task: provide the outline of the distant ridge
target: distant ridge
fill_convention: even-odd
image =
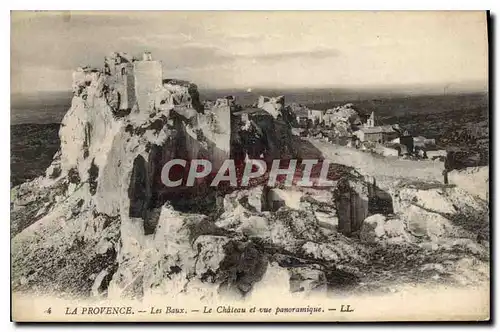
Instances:
[[[488,105],[488,92],[482,92],[435,94],[415,94],[389,91],[377,92],[361,90],[337,89],[290,89],[286,90],[254,88],[249,92],[245,89],[200,89],[200,100],[211,100],[230,95],[235,96],[238,104],[246,106],[253,105],[260,95],[271,96],[285,95],[286,104],[299,103],[315,109],[328,109],[349,102],[354,103],[362,108],[376,110],[379,115],[394,115],[398,113],[411,111],[415,112],[426,111],[433,112],[437,109],[443,108],[460,110],[465,109],[471,104]],[[26,94],[11,94],[11,124],[30,123],[59,123],[71,104],[72,91],[51,91]]]

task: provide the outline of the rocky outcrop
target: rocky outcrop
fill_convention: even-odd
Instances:
[[[120,258],[135,250],[138,243],[142,243],[155,229],[158,219],[158,210],[171,194],[161,182],[162,167],[167,161],[176,157],[186,159],[197,158],[202,154],[221,159],[214,151],[217,147],[229,154],[229,129],[219,129],[220,125],[229,123],[229,110],[226,115],[215,111],[203,114],[195,85],[169,80],[149,93],[149,110],[134,108],[127,114],[117,114],[118,106],[113,104],[111,96],[113,87],[108,85],[108,74],[98,70],[81,70],[75,77],[72,104],[62,121],[60,132],[61,146],[52,164],[46,171],[46,177],[36,179],[13,190],[13,241],[20,252],[25,252],[25,243],[21,240],[33,231],[25,228],[35,222],[41,228],[40,218],[44,217],[52,222],[58,218],[69,220],[77,215],[85,215],[77,229],[89,227],[100,216],[119,220],[116,226],[123,239],[113,244],[113,250],[120,253],[114,262],[121,263]],[[65,211],[61,218],[55,213],[64,207]],[[15,261],[15,268],[22,268],[20,261]],[[92,241],[99,241],[100,235],[96,234]],[[56,235],[64,231],[64,229],[54,231]],[[52,243],[52,239],[46,238],[47,243]],[[205,139],[199,139],[200,131]],[[58,243],[63,249],[66,244]],[[61,241],[65,242],[66,238],[62,236]]]
[[[342,237],[329,238],[321,230],[313,213],[283,208],[274,213],[258,211],[260,204],[261,191],[257,189],[238,193],[225,198],[226,212],[213,223],[206,216],[180,213],[167,206],[163,206],[156,229],[152,238],[141,243],[136,243],[133,251],[120,251],[118,269],[109,287],[109,296],[121,296],[140,294],[144,297],[165,294],[170,297],[181,296],[185,293],[202,298],[213,298],[217,296],[228,296],[232,298],[240,298],[249,296],[261,287],[260,281],[268,277],[270,267],[286,270],[289,292],[326,292],[328,288],[329,270],[333,264],[345,264],[353,260],[364,262],[366,253]]]
[[[360,232],[360,240],[369,243],[404,243],[412,240],[411,234],[407,231],[405,222],[399,219],[389,218],[380,214],[376,214],[368,217],[363,221]]]
[[[23,291],[64,296],[89,296],[93,291],[98,296],[106,296],[108,284],[117,267],[117,253],[120,241],[120,224],[118,219],[95,213],[90,202],[85,200],[89,189],[81,186],[70,194],[66,193],[56,197],[56,202],[43,217],[35,218],[36,222],[25,228],[12,239],[12,287],[14,291]],[[49,190],[50,186],[40,187],[44,190]]]
[[[284,109],[284,102],[285,104],[284,96],[272,97],[260,96],[257,105],[257,107],[264,110],[269,113],[272,117],[276,119],[280,116],[282,116],[282,113]]]
[[[281,200],[289,194],[285,192],[272,196],[263,185],[214,197],[200,185],[193,189],[170,190],[161,183],[162,166],[172,158],[188,159],[206,157],[217,163],[229,158],[233,98],[224,98],[216,101],[210,109],[202,109],[195,86],[188,83],[168,80],[141,96],[140,107],[125,108],[109,82],[106,71],[82,70],[75,78],[72,105],[62,121],[60,132],[61,146],[45,176],[14,189],[12,208],[14,221],[13,234],[13,286],[15,290],[37,290],[42,292],[50,289],[74,295],[118,297],[145,297],[159,293],[174,296],[185,293],[200,297],[227,294],[238,297],[249,296],[261,279],[265,280],[274,268],[287,273],[290,290],[295,292],[326,291],[332,265],[337,263],[336,249],[325,249],[333,230],[321,226],[312,210],[300,202],[300,193],[295,203],[279,204],[269,211],[269,201]],[[251,117],[252,126],[262,133],[264,152],[268,158],[278,158],[292,145],[290,125],[276,114],[283,109],[283,98],[275,98],[262,105],[264,116]],[[359,252],[349,244],[345,249],[344,258]],[[60,275],[59,270],[68,268],[68,273]],[[31,260],[38,262],[33,272]],[[202,199],[208,208],[199,207]]]
[[[349,176],[341,178],[338,182],[334,192],[337,212],[338,210],[338,227],[339,231],[348,236],[359,231],[361,228],[363,222],[369,213],[370,201],[374,199],[372,189],[373,184],[366,181],[364,177],[359,177]]]
[[[394,205],[394,212],[408,223],[408,229],[417,236],[422,236],[436,240],[440,238],[466,238],[475,239],[483,237],[488,233],[488,207],[486,202],[457,187],[438,184],[412,182],[397,184],[391,193]]]
[[[281,206],[286,206],[293,209],[299,209],[302,195],[302,192],[293,190],[286,190],[275,188],[269,190],[267,197],[268,201],[268,205],[271,210],[278,210]]]
[[[448,173],[448,179],[450,184],[453,184],[462,189],[466,191],[472,195],[476,196],[486,201],[490,200],[489,199],[489,166],[484,166],[480,167],[472,167],[459,170],[454,170]]]
[[[361,119],[358,111],[354,108],[353,104],[345,104],[345,105],[336,107],[332,109],[328,109],[324,115],[323,118],[326,126],[332,128],[334,132],[335,137],[347,137],[351,135],[361,124]]]
[[[233,159],[239,160],[243,160],[247,157],[251,159],[263,159],[268,162],[272,162],[275,159],[288,159],[297,158],[298,152],[293,140],[292,127],[288,117],[283,117],[280,115],[276,117],[264,109],[258,108],[246,108],[234,113],[231,120],[232,124],[231,141],[231,155]]]

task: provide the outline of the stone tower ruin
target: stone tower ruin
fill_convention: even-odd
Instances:
[[[134,70],[132,62],[132,58],[128,57],[125,53],[117,53],[115,52],[105,58],[104,72],[107,75],[108,85],[114,87],[114,96],[112,96],[115,108],[122,110],[131,109],[134,105],[136,101],[135,86]]]
[[[113,100],[116,108],[121,110],[132,109],[136,102],[140,112],[148,112],[150,100],[149,94],[162,85],[162,66],[160,61],[154,61],[150,52],[145,52],[140,60],[130,57],[125,53],[119,53],[115,52],[105,58],[105,64],[104,71],[108,78],[108,85],[114,87],[114,92]]]
[[[150,101],[151,99],[149,94],[158,88],[162,86],[163,75],[161,62],[152,60],[152,55],[148,52],[144,52],[142,61],[133,61],[135,86],[135,93],[137,97],[137,101],[140,112],[148,112],[150,108]]]

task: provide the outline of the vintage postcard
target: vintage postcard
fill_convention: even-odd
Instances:
[[[159,322],[426,321],[488,321],[490,317],[489,112],[488,69],[488,13],[483,11],[108,11],[12,11],[11,16],[11,220],[11,320],[18,322]]]

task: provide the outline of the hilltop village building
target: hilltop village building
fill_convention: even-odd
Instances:
[[[297,110],[294,114],[296,119],[297,124],[300,124],[298,125],[304,127],[307,125],[308,121],[312,123],[313,124],[319,124],[324,123],[324,117],[325,111],[319,110],[312,110],[305,108]]]
[[[383,144],[391,141],[396,138],[400,137],[399,127],[390,125],[375,126],[375,115],[373,111],[364,126],[357,131],[353,133],[361,142],[370,142]]]
[[[307,122],[309,118],[309,111],[306,109],[300,109],[295,112],[296,121],[299,126],[304,127],[307,125]]]
[[[399,124],[387,125],[376,125],[375,111],[371,113],[364,124],[358,114],[354,109],[352,104],[346,104],[346,105],[325,111],[315,110],[311,110],[306,107],[295,107],[293,110],[296,120],[297,125],[302,128],[306,127],[308,123],[313,124],[320,124],[319,131],[315,137],[327,137],[332,142],[341,145],[369,150],[385,156],[400,156],[418,153],[425,158],[425,152],[433,149],[435,145],[435,139],[428,139],[424,137],[414,137],[410,133],[399,126]],[[339,111],[344,112],[339,115]]]
[[[390,125],[384,125],[386,126],[367,127],[363,127],[353,134],[358,137],[361,142],[371,142],[383,144],[392,140],[395,138],[399,137],[399,133]]]
[[[308,119],[309,119],[314,123],[318,123],[318,124],[323,122],[323,116],[325,112],[326,111],[318,110],[308,110]]]

